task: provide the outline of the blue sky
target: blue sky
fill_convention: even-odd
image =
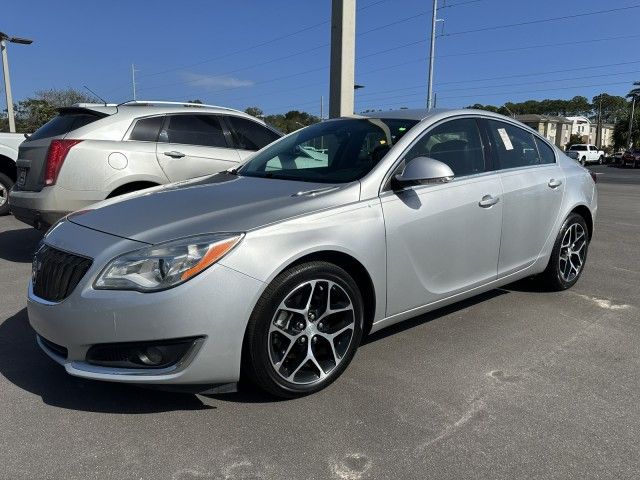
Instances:
[[[244,0],[226,1],[200,0],[166,1],[120,0],[98,1],[4,0],[0,30],[34,39],[32,46],[9,45],[14,100],[23,99],[39,89],[88,86],[111,102],[131,99],[131,63],[136,63],[138,99],[184,100],[198,98],[209,103],[241,108],[260,106],[267,114],[299,109],[319,114],[321,94],[327,106],[331,0]],[[577,94],[590,98],[597,93],[626,94],[633,80],[640,80],[640,8],[555,21],[466,33],[471,30],[640,5],[640,0],[440,0],[445,35],[438,38],[435,86],[439,106],[464,106],[478,102],[496,104],[533,98],[569,98]],[[370,108],[421,107],[425,104],[431,0],[357,0],[356,82],[366,87],[356,92],[356,112]]]

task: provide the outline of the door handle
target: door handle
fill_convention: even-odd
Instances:
[[[548,183],[548,186],[553,189],[554,189],[562,185],[562,180],[550,179]]]
[[[484,195],[478,204],[480,207],[484,208],[488,208],[498,203],[499,201],[499,197],[494,197],[490,195]]]
[[[174,158],[181,158],[185,156],[185,154],[181,152],[177,151],[166,151],[168,152],[164,152],[164,155]]]

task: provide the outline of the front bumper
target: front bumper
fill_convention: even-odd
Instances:
[[[214,265],[189,281],[172,289],[151,293],[142,293],[129,291],[95,290],[91,287],[94,280],[113,253],[114,247],[107,247],[114,237],[69,223],[62,224],[62,233],[57,227],[46,241],[56,247],[88,256],[92,253],[79,247],[84,243],[94,253],[106,250],[103,258],[95,254],[93,264],[79,284],[68,297],[59,303],[48,302],[35,296],[30,283],[27,306],[29,322],[40,337],[38,343],[51,358],[62,365],[69,374],[83,378],[140,384],[211,385],[237,382],[239,378],[243,338],[249,316],[264,286],[262,282],[220,264]],[[190,354],[176,366],[158,369],[115,368],[92,365],[86,361],[87,351],[95,344],[168,340],[193,336],[201,339]],[[48,346],[42,339],[66,349],[66,357]],[[125,244],[117,249],[130,249],[137,242],[120,239]]]

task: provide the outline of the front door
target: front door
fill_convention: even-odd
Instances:
[[[240,163],[240,157],[235,149],[230,146],[226,137],[219,117],[214,115],[198,114],[177,114],[169,115],[163,128],[160,133],[156,151],[158,161],[170,181],[177,181],[215,173],[234,167]]]
[[[381,196],[387,236],[387,315],[392,315],[425,305],[496,279],[500,244],[502,217],[502,188],[498,174],[490,172],[485,160],[485,148],[480,137],[477,122],[474,118],[462,118],[445,122],[433,128],[415,142],[404,157],[405,163],[419,156],[427,156],[448,164],[456,175],[450,183],[414,186],[398,191],[386,191]]]

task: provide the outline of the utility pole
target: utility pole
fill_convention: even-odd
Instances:
[[[2,59],[3,70],[8,117],[9,129],[10,133],[15,133],[16,130],[15,125],[15,117],[14,112],[8,61],[7,52],[7,47],[6,42],[28,45],[32,43],[32,40],[24,38],[10,36],[3,32],[0,32],[0,47]]]
[[[429,64],[428,83],[427,106],[429,110],[433,108],[433,74],[435,58],[434,59],[435,51],[436,32],[437,14],[437,0],[433,0],[432,24],[431,39],[430,49]]]
[[[132,79],[132,83],[133,99],[135,102],[136,98],[136,83],[135,76],[136,70],[134,65],[132,62],[131,67]]]
[[[633,146],[632,133],[633,129],[633,125],[635,106],[636,97],[637,96],[633,95],[632,100],[632,107],[630,120],[629,129],[629,148],[630,150]]]
[[[597,121],[596,141],[596,145],[599,151],[601,149],[602,137],[602,119],[601,121],[602,115],[602,93],[599,97],[599,105]]]
[[[330,82],[329,117],[333,118],[353,115],[354,107],[354,81],[355,59],[355,40],[356,0],[332,0],[331,41]]]
[[[323,101],[323,97],[321,94],[320,101],[320,120],[323,121],[324,111]]]

